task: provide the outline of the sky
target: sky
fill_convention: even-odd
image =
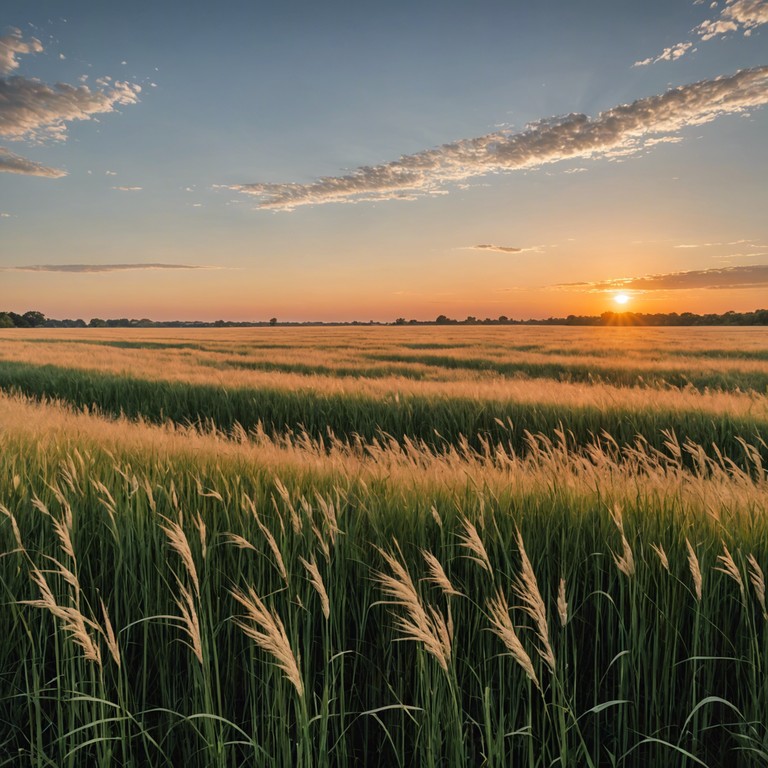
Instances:
[[[422,0],[294,2],[168,0],[125,3],[4,0],[0,13],[0,311],[38,310],[52,318],[130,317],[163,320],[375,320],[492,317],[530,318],[629,310],[641,312],[725,312],[768,307],[768,0],[579,0]]]

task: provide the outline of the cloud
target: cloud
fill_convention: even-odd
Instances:
[[[0,74],[9,74],[18,68],[19,64],[16,58],[17,54],[35,53],[43,51],[42,43],[37,39],[33,37],[26,41],[23,40],[21,30],[15,28],[11,28],[8,33],[0,37]]]
[[[322,178],[310,183],[257,183],[234,185],[229,188],[256,197],[260,209],[292,210],[300,206],[339,202],[351,203],[374,200],[388,200],[404,196],[408,199],[441,191],[441,187],[485,174],[535,168],[547,164],[578,158],[584,159],[635,154],[646,146],[649,139],[678,132],[687,127],[705,124],[722,115],[742,112],[768,103],[768,65],[671,89],[665,93],[615,107],[591,118],[581,113],[539,121],[518,134],[505,130],[474,138],[463,139],[379,165],[361,167],[346,175]]]
[[[742,289],[768,286],[768,265],[756,265],[752,266],[737,266],[649,275],[641,277],[625,278],[588,283],[577,283],[561,284],[553,287],[560,288],[577,288],[591,292],[606,292],[620,290],[631,290],[641,292],[692,289]]]
[[[742,30],[745,36],[749,36],[753,29],[768,22],[768,0],[729,0],[716,19],[705,21],[693,30],[705,41],[727,33]]]
[[[650,57],[643,60],[635,62],[633,66],[636,67],[645,66],[663,61],[675,61],[684,55],[694,44],[690,42],[681,42],[665,49],[656,57]]]
[[[65,83],[58,83],[52,86],[37,80],[17,76],[9,78],[0,78],[0,135],[8,139],[39,141],[46,139],[62,140],[66,137],[67,123],[76,120],[89,120],[94,115],[113,112],[118,106],[137,103],[141,86],[126,82],[117,82],[106,90],[92,90],[86,85],[73,86]]]
[[[130,192],[137,191],[141,191],[143,188],[140,186],[113,186],[112,189],[119,191],[126,191]]]
[[[98,273],[135,270],[201,270],[220,269],[219,266],[156,263],[124,263],[122,264],[62,264],[40,265],[28,265],[2,268],[6,271],[39,272],[89,273]]]
[[[518,253],[522,251],[522,249],[517,247],[513,247],[503,246],[491,244],[480,244],[478,245],[472,246],[472,249],[477,250],[486,250],[504,253]]]
[[[114,112],[119,106],[136,103],[141,89],[139,85],[120,81],[109,84],[102,89],[92,89],[85,85],[75,86],[64,83],[49,85],[38,80],[15,75],[8,77],[0,77],[0,137],[13,141],[25,141],[35,143],[50,139],[65,140],[68,122],[79,120],[89,120],[95,115]],[[35,38],[23,39],[21,31],[14,28],[7,34],[0,37],[0,75],[8,75],[18,68],[17,53],[40,53],[44,46]],[[67,175],[64,171],[47,167],[14,154],[0,146],[0,171],[53,178],[58,178]]]
[[[45,166],[36,162],[27,159],[13,153],[0,146],[0,172],[12,173],[46,177],[51,178],[58,178],[68,175],[65,171]]]
[[[505,253],[515,253],[538,252],[542,249],[538,246],[530,247],[515,247],[490,244],[480,244],[468,247],[472,250],[481,250]]]
[[[701,40],[706,41],[722,36],[730,32],[743,31],[744,36],[750,36],[754,29],[768,22],[768,0],[728,0],[717,18],[704,21],[692,30]],[[658,56],[635,62],[634,67],[645,66],[662,61],[675,61],[692,49],[693,43],[689,42],[680,42],[666,49]],[[714,10],[718,7],[717,2],[712,2],[709,7]],[[695,0],[694,4],[700,4]]]

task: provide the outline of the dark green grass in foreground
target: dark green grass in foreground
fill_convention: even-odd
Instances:
[[[36,398],[59,399],[78,408],[95,408],[107,415],[143,418],[151,422],[206,423],[228,432],[238,423],[247,430],[260,426],[270,435],[288,430],[305,430],[312,438],[325,437],[330,433],[343,440],[358,437],[368,442],[381,436],[382,432],[400,441],[405,437],[422,441],[435,449],[445,449],[466,439],[475,448],[500,441],[513,450],[524,451],[528,443],[527,433],[543,433],[551,438],[564,427],[573,445],[582,446],[607,432],[619,446],[634,445],[638,435],[643,435],[650,445],[661,450],[671,430],[682,443],[690,441],[711,452],[714,443],[722,454],[741,464],[745,455],[739,437],[757,445],[768,462],[768,448],[759,442],[768,431],[765,421],[703,412],[644,408],[559,407],[555,405],[482,400],[465,397],[444,398],[405,394],[383,398],[351,393],[323,393],[311,390],[223,388],[218,386],[141,379],[123,375],[0,360],[0,389]]]
[[[747,554],[767,563],[768,524],[764,513],[723,519],[719,523],[673,496],[659,497],[652,488],[622,500],[624,533],[634,559],[632,572],[619,571],[613,553],[627,557],[620,530],[607,512],[614,502],[608,486],[577,490],[556,476],[533,493],[480,491],[469,481],[465,490],[351,479],[302,471],[283,474],[285,492],[268,469],[232,460],[217,467],[208,460],[119,451],[114,456],[84,442],[45,446],[0,435],[0,500],[14,516],[25,552],[19,551],[11,517],[0,513],[0,626],[0,766],[200,766],[382,766],[624,766],[764,766],[768,757],[768,639],[765,619],[747,580]],[[393,574],[378,548],[394,555],[407,568],[426,614],[452,621],[451,651],[445,666],[418,641],[404,640],[397,621],[407,615],[403,608],[386,604],[378,573]],[[278,669],[274,658],[245,636],[236,619],[250,625],[230,591],[250,587],[282,622],[301,677],[302,696]],[[76,607],[95,624],[86,626],[101,654],[101,662],[88,661],[50,610],[26,604],[42,597],[29,574],[41,570],[59,606]],[[515,538],[518,526],[536,576],[555,662],[552,670],[537,652],[542,643],[513,589],[524,564]],[[501,592],[512,607],[509,614],[541,687],[535,686],[491,627],[488,602]],[[460,596],[447,597],[432,582],[421,549],[436,555]],[[201,661],[191,647],[179,602],[183,587],[199,624]],[[477,524],[492,574],[463,543],[465,517]],[[734,556],[746,589],[716,569],[724,540]],[[330,600],[328,617],[300,559],[317,564]],[[164,530],[179,524],[192,553],[186,566]],[[697,597],[688,561],[687,537],[704,572],[701,599]],[[101,600],[115,629],[120,665],[108,654]],[[568,620],[562,625],[556,604],[560,580],[564,578]],[[650,545],[661,543],[670,561],[668,573]],[[66,538],[54,521],[71,535],[74,557],[64,551]],[[76,579],[66,581],[53,557]]]

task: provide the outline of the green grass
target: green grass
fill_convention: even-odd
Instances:
[[[662,449],[667,439],[665,432],[673,431],[681,443],[688,441],[702,446],[711,456],[714,443],[722,454],[741,464],[745,455],[739,437],[756,444],[768,431],[765,421],[695,410],[687,411],[645,407],[635,408],[559,407],[555,405],[404,394],[381,398],[355,393],[323,393],[309,389],[289,390],[277,386],[248,389],[135,378],[124,375],[0,360],[0,389],[36,398],[59,399],[78,408],[95,408],[106,415],[142,418],[158,424],[168,420],[182,424],[209,423],[226,432],[239,424],[248,431],[259,426],[270,435],[290,430],[304,430],[313,438],[325,437],[330,433],[343,440],[361,439],[369,442],[384,433],[402,441],[405,436],[437,449],[450,447],[466,437],[472,447],[481,448],[485,442],[500,442],[516,451],[526,451],[529,433],[542,433],[551,437],[564,427],[573,446],[583,446],[609,433],[620,446],[632,446],[641,434],[651,446]],[[759,446],[768,464],[768,449],[763,445]]]
[[[618,386],[693,387],[701,391],[708,389],[717,389],[725,391],[752,390],[761,393],[768,393],[768,371],[727,370],[723,371],[688,368],[684,370],[664,369],[663,363],[652,370],[604,364],[596,365],[580,363],[570,363],[496,360],[487,358],[454,357],[449,355],[417,355],[382,353],[368,353],[366,357],[383,362],[412,363],[452,370],[491,371],[507,377],[519,376],[560,381],[593,383],[602,382]]]
[[[484,488],[468,477],[466,486],[359,480],[334,469],[282,471],[279,484],[268,467],[227,459],[153,453],[153,448],[106,450],[83,439],[46,443],[0,435],[0,500],[14,516],[25,551],[19,552],[10,516],[0,514],[0,617],[5,635],[0,650],[0,765],[64,766],[284,766],[561,765],[693,766],[684,750],[706,765],[765,765],[768,653],[766,622],[750,588],[742,594],[733,579],[714,569],[725,540],[746,582],[748,553],[764,565],[768,557],[768,523],[764,513],[723,515],[719,523],[682,497],[638,493],[622,498],[624,533],[636,559],[633,576],[619,572],[612,553],[622,553],[622,537],[607,508],[614,504],[609,479],[593,489],[553,477],[529,491]],[[490,627],[487,603],[500,589],[515,606],[514,584],[523,566],[515,535],[519,526],[543,598],[556,665],[551,671],[535,651],[541,645],[525,612],[513,606],[510,614],[542,685],[537,690]],[[387,604],[376,574],[391,573],[379,550],[401,557],[425,606],[453,619],[452,653],[446,669],[418,642],[404,639],[396,624],[404,609]],[[50,611],[23,603],[41,597],[29,574],[40,568],[59,604],[73,606],[74,587],[56,571],[54,557],[75,574],[82,613],[102,625],[101,599],[119,638],[120,667],[108,656],[104,639],[91,630],[104,661],[88,662]],[[278,670],[272,657],[247,638],[232,618],[244,614],[230,590],[252,588],[281,619],[298,662],[305,693],[302,698]],[[202,664],[185,643],[176,583],[190,590],[201,628]],[[476,522],[494,573],[484,571],[461,544],[464,517]],[[446,597],[429,581],[422,548],[436,555],[461,597]],[[179,522],[189,544],[201,592],[195,596],[192,575],[162,528]],[[330,614],[327,620],[299,557],[316,561],[329,594]],[[704,576],[702,601],[695,599],[685,539],[695,546]],[[566,579],[569,622],[561,627],[555,606],[560,578]],[[70,531],[75,559],[64,553],[56,519]],[[287,569],[284,580],[264,530],[271,532]],[[660,543],[667,552],[671,571],[667,574],[650,545]],[[233,532],[252,544],[249,550],[227,542]]]

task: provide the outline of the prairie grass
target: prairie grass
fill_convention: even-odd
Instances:
[[[531,766],[764,766],[768,761],[768,630],[764,582],[768,560],[768,475],[765,462],[765,395],[576,384],[470,380],[428,381],[379,379],[349,390],[328,374],[301,388],[286,374],[257,372],[259,384],[216,386],[191,374],[203,349],[153,348],[142,369],[127,376],[127,360],[148,350],[90,345],[91,365],[79,357],[47,366],[6,353],[17,341],[1,345],[3,387],[28,393],[0,396],[0,765],[61,766]],[[228,346],[229,358],[252,337],[236,334],[132,335],[125,340]],[[361,355],[370,339],[346,330],[330,337],[312,330],[291,344],[347,343],[338,360]],[[728,340],[702,335],[623,337],[642,349],[659,340],[721,350]],[[474,328],[397,338],[400,344],[465,344],[480,338]],[[518,344],[562,344],[539,330]],[[158,375],[168,361],[184,368],[175,380]],[[748,352],[765,340],[734,334]],[[591,337],[580,330],[573,342],[586,345]],[[106,333],[93,340],[121,341]]]

